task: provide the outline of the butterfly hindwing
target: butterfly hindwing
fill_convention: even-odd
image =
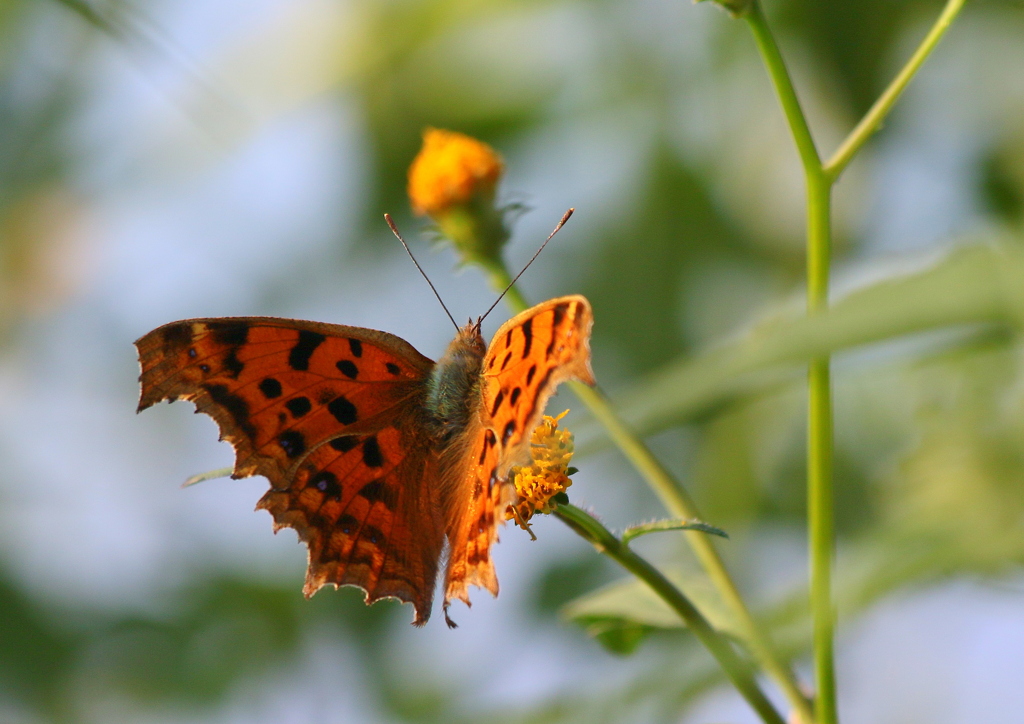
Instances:
[[[233,478],[259,474],[268,477],[272,488],[259,504],[273,514],[276,527],[293,526],[311,550],[305,591],[309,596],[325,583],[358,585],[366,591],[368,601],[390,595],[415,604],[417,624],[429,617],[438,557],[444,536],[434,480],[435,458],[418,432],[423,381],[434,364],[398,337],[374,330],[272,318],[189,319],[158,328],[136,341],[142,366],[140,411],[161,400],[187,399],[214,418],[237,454]]]
[[[426,447],[416,444],[415,416],[408,416],[371,434],[338,436],[313,451],[304,459],[286,490],[270,489],[257,505],[274,515],[275,527],[292,526],[309,548],[309,565],[304,591],[308,597],[325,584],[357,585],[365,589],[367,602],[390,596],[414,603],[417,613],[415,623],[423,624],[429,616],[443,536],[436,486],[428,484],[436,478],[434,457]]]
[[[505,507],[514,500],[514,492],[507,478],[509,467],[529,462],[529,437],[541,419],[547,401],[561,382],[573,378],[594,385],[590,362],[589,340],[593,319],[590,303],[582,296],[574,295],[549,300],[512,318],[496,332],[483,360],[475,420],[469,427],[464,438],[466,467],[460,492],[461,500],[445,508],[450,550],[445,590],[445,604],[455,597],[468,603],[468,585],[478,585],[497,595],[498,584],[488,550],[497,539],[497,522],[504,520]]]

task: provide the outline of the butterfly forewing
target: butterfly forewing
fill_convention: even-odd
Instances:
[[[497,539],[497,522],[504,519],[505,508],[514,497],[511,483],[506,481],[509,467],[529,461],[529,437],[541,419],[547,401],[561,382],[572,378],[594,385],[590,362],[589,339],[593,321],[591,307],[585,297],[574,295],[550,300],[525,311],[504,324],[494,336],[483,360],[479,390],[478,413],[466,433],[466,460],[465,483],[461,488],[462,500],[445,506],[447,532],[450,545],[445,602],[455,598],[468,602],[467,585],[479,585],[497,595],[497,582],[488,550]]]
[[[160,327],[137,341],[142,366],[140,410],[162,400],[188,399],[218,422],[223,438],[233,443],[236,453],[234,477],[263,474],[273,487],[259,504],[274,515],[276,526],[295,527],[310,548],[307,596],[326,583],[359,585],[366,590],[368,601],[390,595],[415,604],[418,624],[427,620],[443,535],[433,471],[434,457],[420,433],[423,383],[434,364],[398,337],[374,330],[272,318],[189,319]]]
[[[268,318],[191,319],[162,326],[137,341],[142,365],[140,411],[160,400],[188,399],[217,420],[223,435],[236,449],[235,476],[287,474],[306,453],[339,433],[372,429],[421,388],[421,380],[433,364],[400,338],[373,330]]]

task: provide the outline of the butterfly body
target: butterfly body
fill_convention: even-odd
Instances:
[[[432,420],[439,440],[446,441],[465,430],[479,397],[479,381],[480,369],[487,350],[479,328],[471,323],[460,329],[444,354],[435,365],[427,382],[425,408]]]
[[[445,579],[445,609],[455,597],[469,604],[468,585],[478,585],[497,595],[497,581],[489,554],[507,505],[515,501],[514,487],[507,481],[509,467],[529,460],[529,438],[557,384],[572,377],[593,384],[589,363],[590,303],[576,295],[549,300],[507,321],[486,347],[476,324],[463,327],[436,365],[397,336],[375,330],[267,317],[183,320],[154,330],[136,341],[142,366],[140,411],[162,400],[186,399],[214,418],[237,454],[233,476],[266,475],[272,486],[256,506],[272,513],[275,529],[292,526],[309,548],[309,566],[304,591],[309,596],[326,584],[359,586],[369,602],[389,596],[415,604],[417,625],[428,619],[444,541],[449,549]]]

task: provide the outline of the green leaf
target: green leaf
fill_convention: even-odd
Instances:
[[[633,428],[644,435],[695,418],[740,396],[800,376],[808,360],[847,349],[922,331],[966,325],[997,324],[1020,326],[1024,320],[1024,249],[1013,243],[988,243],[959,248],[926,270],[886,280],[851,293],[824,312],[809,318],[801,310],[780,312],[738,340],[697,357],[673,362],[615,401],[617,410]],[[592,448],[606,437],[594,422],[576,428],[577,447]]]
[[[657,630],[685,628],[685,623],[674,610],[643,582],[634,577],[607,585],[569,603],[561,610],[562,617],[581,626],[611,651],[622,654],[631,653],[647,635]],[[727,635],[739,637],[739,629],[711,583],[701,573],[662,569],[664,573],[691,600],[714,627]]]
[[[724,531],[707,523],[698,520],[672,519],[667,519],[630,527],[623,532],[621,536],[622,543],[628,543],[632,540],[643,535],[656,532],[679,530],[693,530],[719,536],[728,539],[728,534]]]
[[[186,481],[182,483],[182,488],[190,487],[206,480],[230,477],[233,472],[233,468],[229,467],[224,467],[191,476]]]

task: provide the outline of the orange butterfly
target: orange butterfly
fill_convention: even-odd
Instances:
[[[428,621],[444,539],[448,541],[444,612],[454,598],[469,604],[469,584],[499,593],[490,551],[507,506],[515,501],[514,487],[507,479],[510,467],[529,461],[529,439],[558,383],[571,378],[594,384],[590,363],[591,306],[583,296],[575,295],[548,300],[506,321],[486,348],[478,322],[462,327],[437,364],[398,337],[376,330],[278,318],[254,317],[185,320],[161,326],[136,341],[142,369],[140,411],[162,400],[187,399],[213,418],[237,454],[232,478],[266,475],[272,486],[256,506],[273,514],[275,530],[292,526],[310,550],[304,593],[308,598],[326,583],[362,587],[367,604],[389,596],[414,604],[416,626]]]

